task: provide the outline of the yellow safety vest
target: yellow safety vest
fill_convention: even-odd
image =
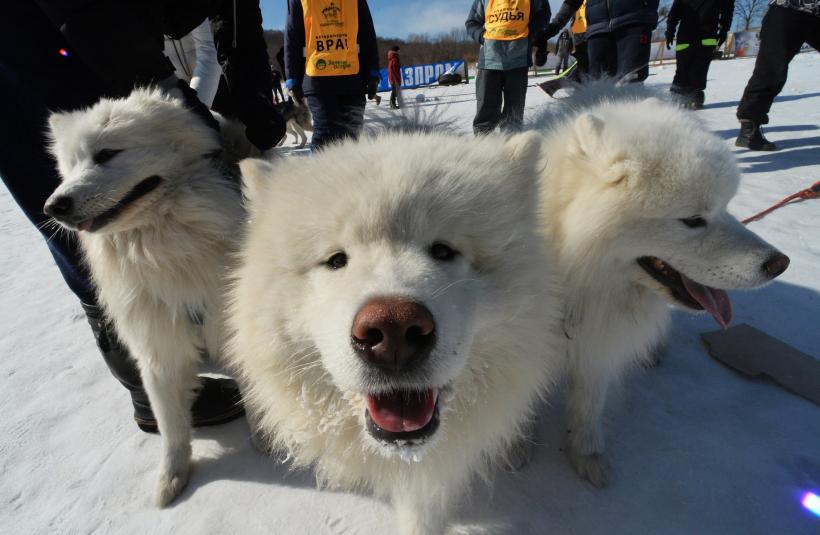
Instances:
[[[586,4],[586,0],[584,1],[580,8],[576,11],[572,25],[571,30],[573,34],[581,34],[586,32],[587,28],[587,23],[585,13]]]
[[[304,15],[306,74],[312,77],[350,75],[359,74],[359,64],[357,40],[358,30],[358,0],[301,0]]]
[[[485,39],[509,41],[527,37],[529,33],[530,5],[530,0],[488,0],[485,9]]]

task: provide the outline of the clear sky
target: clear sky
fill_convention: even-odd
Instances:
[[[367,0],[372,14],[377,34],[382,37],[397,37],[404,38],[410,33],[426,33],[433,34],[463,26],[473,0]],[[274,29],[283,29],[286,12],[287,0],[261,0],[261,5],[265,28]],[[554,13],[561,4],[559,0],[550,0]]]

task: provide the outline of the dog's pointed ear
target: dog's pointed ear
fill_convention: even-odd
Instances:
[[[266,189],[272,177],[274,169],[270,162],[262,159],[252,158],[241,160],[239,164],[242,177],[243,189],[243,193],[246,198],[252,202]]]
[[[604,129],[605,125],[603,120],[592,114],[588,113],[584,113],[575,120],[574,129],[577,145],[583,155],[589,157],[596,155],[601,148]]]
[[[63,130],[64,127],[69,116],[71,116],[73,112],[55,112],[50,115],[48,119],[49,129],[50,134],[54,138],[58,137]]]
[[[527,132],[519,133],[512,136],[506,141],[504,148],[508,158],[511,161],[532,161],[538,158],[543,141],[543,136],[539,133],[535,131],[529,131]]]

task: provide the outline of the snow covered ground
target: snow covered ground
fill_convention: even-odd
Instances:
[[[65,533],[286,534],[368,534],[394,531],[388,506],[365,495],[315,490],[310,473],[293,473],[250,450],[245,422],[197,431],[194,446],[196,465],[189,487],[170,509],[158,511],[149,502],[159,447],[159,437],[140,433],[131,420],[128,396],[105,369],[76,298],[66,289],[41,239],[3,188],[0,195],[0,474],[0,532],[11,534]],[[497,473],[491,486],[479,483],[466,490],[457,516],[462,529],[485,527],[503,533],[820,534],[820,519],[803,510],[798,500],[806,490],[820,491],[820,408],[766,381],[746,379],[708,357],[698,335],[716,327],[709,317],[676,314],[666,355],[660,368],[636,371],[611,407],[609,433],[616,479],[609,489],[595,490],[575,477],[561,451],[564,423],[560,396],[542,411],[534,460],[521,474]],[[737,322],[747,322],[820,359],[820,199],[781,209],[751,227],[792,257],[791,268],[774,283],[761,291],[733,294]],[[767,136],[782,148],[773,154],[736,150],[745,177],[730,210],[738,216],[745,217],[820,179],[820,54],[805,53],[793,60],[787,85],[774,104]],[[730,145],[738,129],[734,111],[755,60],[740,59],[712,63],[704,119]],[[435,108],[469,131],[475,107],[474,85],[406,91],[409,106],[421,92]],[[648,84],[669,85],[675,67],[653,68]],[[549,97],[534,87],[528,93],[528,111],[551,102]]]

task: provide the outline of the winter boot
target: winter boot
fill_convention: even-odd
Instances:
[[[751,120],[745,119],[740,119],[741,129],[739,134],[735,142],[736,146],[750,149],[756,151],[773,151],[778,149],[775,144],[767,140],[763,135],[758,124]]]
[[[694,92],[691,103],[691,108],[695,110],[699,110],[703,109],[705,100],[705,94],[703,90],[699,90]]]
[[[98,306],[82,304],[99,349],[109,369],[116,379],[130,392],[134,409],[134,419],[141,430],[152,433],[158,432],[157,422],[154,416],[135,361],[130,355],[127,349],[119,340],[110,321],[107,320]],[[198,427],[226,423],[242,416],[244,411],[238,387],[233,380],[202,377],[200,390],[192,408],[193,427]]]

